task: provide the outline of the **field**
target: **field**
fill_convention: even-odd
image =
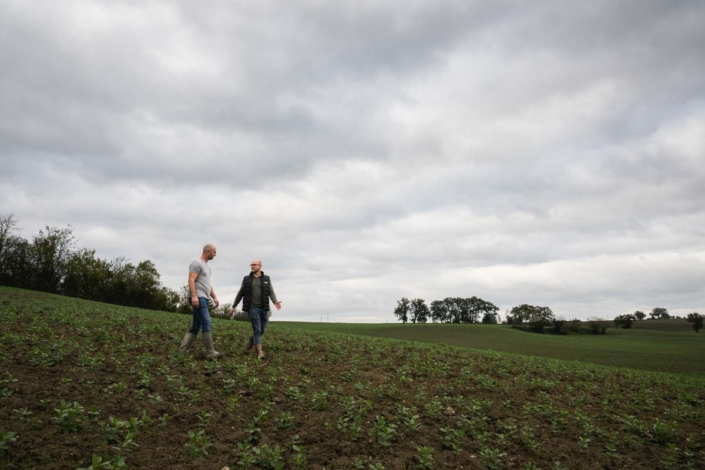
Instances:
[[[450,468],[481,469],[672,469],[705,468],[705,381],[697,377],[623,369],[505,353],[285,327],[274,324],[265,336],[266,362],[239,354],[249,334],[248,324],[215,319],[214,328],[215,345],[227,355],[219,361],[206,361],[199,346],[183,357],[176,349],[191,320],[188,316],[126,308],[0,287],[0,466],[13,469],[30,468],[65,469],[91,468],[120,468],[122,461],[130,468],[206,469],[239,468],[380,469]]]
[[[606,335],[541,335],[517,330],[505,325],[397,324],[355,324],[279,322],[275,324],[283,326],[414,341],[429,343],[442,343],[447,345],[537,356],[567,360],[574,360],[610,366],[622,367],[661,372],[672,372],[705,378],[705,361],[693,359],[702,357],[705,352],[705,332],[695,333],[690,324],[683,320],[635,322],[632,329],[609,328]]]

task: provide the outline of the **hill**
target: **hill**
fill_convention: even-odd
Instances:
[[[201,347],[181,356],[177,344],[190,324],[189,316],[122,307],[0,287],[0,441],[0,466],[13,469],[119,468],[122,461],[132,468],[220,469],[224,468],[389,469],[502,469],[705,468],[705,380],[487,351],[273,326],[265,335],[266,362],[239,354],[250,332],[247,324],[216,319],[213,332],[218,348],[227,355],[219,361],[205,361]]]

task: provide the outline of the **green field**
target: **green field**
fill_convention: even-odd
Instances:
[[[200,340],[184,355],[178,350],[181,339],[191,324],[191,316],[110,305],[37,292],[0,287],[0,390],[0,469],[205,469],[410,470],[447,469],[504,470],[705,469],[705,380],[701,376],[654,372],[537,357],[536,350],[564,353],[579,344],[586,353],[612,349],[616,355],[648,353],[649,362],[668,361],[668,331],[653,331],[656,324],[632,331],[615,330],[603,337],[558,337],[535,335],[497,326],[467,325],[356,325],[271,323],[264,337],[265,361],[242,352],[252,332],[249,323],[214,318],[213,335],[222,359],[206,360]],[[699,334],[670,331],[692,349],[676,349],[674,363],[697,363]],[[499,344],[530,355],[488,351]],[[377,338],[360,334],[394,336],[399,339]],[[314,331],[300,326],[343,331]],[[644,348],[650,337],[653,348]]]
[[[439,343],[451,346],[482,349],[567,360],[574,360],[604,365],[654,371],[677,373],[705,377],[705,361],[701,361],[705,348],[705,332],[695,333],[686,321],[644,321],[636,323],[633,329],[608,328],[606,335],[560,335],[538,334],[521,331],[505,325],[413,324],[354,324],[332,323],[278,322],[272,324],[291,327],[430,343]]]

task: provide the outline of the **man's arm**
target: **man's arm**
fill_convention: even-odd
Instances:
[[[241,284],[241,287],[237,294],[235,299],[230,309],[231,319],[236,307],[238,304],[242,299],[244,295],[244,284],[245,283]]]
[[[194,308],[199,308],[199,302],[196,291],[195,283],[198,273],[194,272],[189,272],[188,284],[191,296],[191,303]]]
[[[219,301],[215,292],[212,286],[211,285],[210,295],[213,299],[215,304],[216,309],[219,305]]]
[[[274,303],[277,309],[277,310],[281,310],[281,301],[278,301],[272,285],[270,279],[270,287],[269,296],[270,300]]]

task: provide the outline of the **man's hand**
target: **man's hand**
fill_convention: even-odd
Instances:
[[[276,307],[278,311],[281,310],[281,301],[277,301],[275,304]]]
[[[236,308],[230,308],[228,312],[230,316],[230,319],[232,319],[234,315],[235,309]]]
[[[192,296],[191,303],[194,309],[195,308],[199,308],[200,304],[199,300],[197,296]]]
[[[216,308],[219,307],[219,301],[217,297],[213,297],[214,303]]]

